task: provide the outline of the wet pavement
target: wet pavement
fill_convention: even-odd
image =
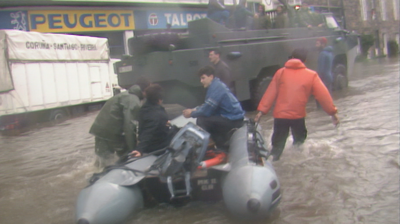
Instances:
[[[308,139],[302,148],[292,148],[290,137],[280,161],[273,162],[281,184],[282,200],[278,208],[270,219],[257,222],[278,224],[339,223],[376,223],[399,224],[399,59],[379,59],[357,64],[354,72],[349,76],[351,81],[347,90],[333,93],[334,101],[339,110],[339,115],[342,123],[338,128],[334,128],[328,115],[316,109],[314,101],[310,100],[306,122],[308,130]],[[55,126],[35,129],[17,136],[0,136],[0,224],[14,224],[73,223],[76,198],[80,190],[86,186],[87,180],[93,173],[99,171],[94,166],[94,137],[87,132],[98,113],[93,112]],[[181,208],[164,205],[142,211],[127,223],[237,223],[238,221],[230,217],[222,202],[210,203],[195,202]],[[261,123],[266,141],[271,138],[273,121],[270,114],[263,117]],[[256,113],[250,112],[248,116],[253,117]]]

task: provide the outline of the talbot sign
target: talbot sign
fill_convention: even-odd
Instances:
[[[171,28],[187,28],[189,21],[204,18],[207,16],[206,11],[181,11],[175,10],[177,11],[167,10],[169,11],[161,10],[151,10],[147,11],[134,11],[135,17],[135,29],[167,29],[167,24],[171,24]]]

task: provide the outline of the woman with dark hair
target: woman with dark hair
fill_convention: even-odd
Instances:
[[[140,156],[144,153],[150,153],[157,150],[164,148],[168,146],[173,136],[172,130],[169,122],[167,113],[162,105],[163,95],[163,90],[161,86],[157,84],[153,84],[145,89],[145,96],[146,100],[139,112],[139,119],[138,117],[139,125],[138,138],[139,142],[135,150],[130,154],[136,156]]]
[[[268,15],[265,12],[265,7],[263,4],[259,4],[258,9],[258,13],[255,14],[254,19],[254,26],[253,26],[255,30],[265,29],[269,29],[272,28],[272,24],[270,19]]]

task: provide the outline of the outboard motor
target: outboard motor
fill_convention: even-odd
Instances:
[[[161,181],[167,182],[169,191],[171,195],[171,201],[184,198],[190,198],[191,187],[190,182],[191,175],[197,168],[203,159],[206,152],[210,134],[194,124],[190,122],[179,131],[172,140],[167,153],[157,159],[154,164],[159,167],[158,168]],[[184,180],[185,185],[185,189],[178,190],[174,188],[173,181]]]

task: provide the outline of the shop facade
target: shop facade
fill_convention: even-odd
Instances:
[[[193,6],[187,7],[154,7],[147,5],[139,7],[131,6],[111,6],[101,6],[91,7],[79,6],[75,7],[71,6],[31,6],[4,8],[0,10],[0,29],[15,29],[29,31],[48,33],[58,33],[100,37],[104,37],[108,39],[111,58],[120,58],[125,54],[129,54],[128,44],[128,39],[136,35],[163,31],[186,32],[189,21],[204,18],[206,17],[206,5]]]

